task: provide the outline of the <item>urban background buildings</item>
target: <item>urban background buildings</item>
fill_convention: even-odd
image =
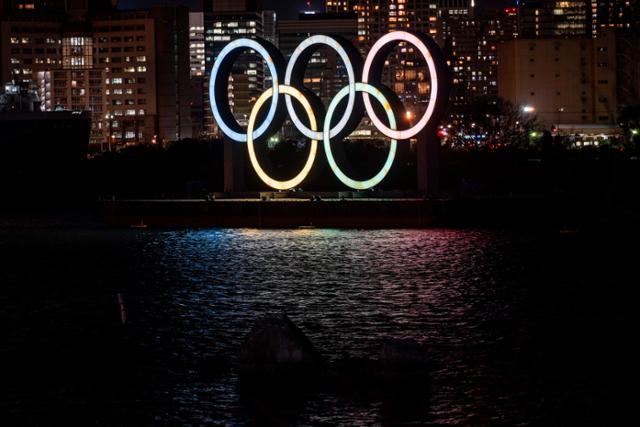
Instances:
[[[117,1],[71,1],[53,0],[31,1],[9,0],[2,3],[0,30],[2,40],[1,63],[1,76],[4,81],[16,80],[31,82],[40,96],[43,110],[87,110],[92,112],[91,144],[94,149],[103,150],[140,143],[153,143],[175,140],[192,136],[190,97],[189,13],[184,7],[155,7],[149,10],[116,10]]]
[[[189,11],[184,7],[164,6],[143,10],[118,10],[117,1],[47,0],[5,0],[0,3],[1,79],[28,81],[39,94],[42,110],[89,110],[93,117],[91,141],[95,150],[106,150],[138,143],[159,143],[192,137],[213,138],[220,136],[208,102],[208,75],[218,52],[231,40],[240,37],[262,37],[278,45],[286,58],[301,40],[316,33],[334,33],[353,41],[364,55],[379,36],[394,30],[414,30],[429,34],[442,47],[451,70],[453,87],[448,123],[466,123],[470,105],[498,103],[499,98],[514,104],[520,112],[537,118],[540,128],[584,134],[613,134],[618,131],[617,120],[622,108],[640,104],[640,53],[638,1],[632,0],[523,0],[519,1],[467,0],[327,0],[322,9],[314,10],[301,1],[299,19],[280,20],[274,10],[266,10],[260,0],[204,0],[202,11]],[[412,45],[400,46],[389,57],[383,80],[398,94],[409,114],[418,117],[426,108],[431,88],[427,65]],[[259,58],[248,53],[238,59],[229,81],[229,102],[238,122],[245,125],[255,99],[271,84],[271,77]],[[345,83],[345,71],[336,53],[322,47],[312,57],[303,83],[326,103]],[[378,138],[365,119],[352,137]],[[281,135],[296,138],[296,130],[286,125]]]

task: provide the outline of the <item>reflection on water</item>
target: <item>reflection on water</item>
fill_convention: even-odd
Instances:
[[[607,339],[615,321],[612,305],[601,305],[602,283],[613,284],[606,263],[590,262],[584,242],[574,236],[464,230],[402,230],[366,231],[306,230],[88,231],[46,231],[0,232],[0,254],[6,262],[0,275],[3,286],[0,311],[9,327],[3,341],[7,387],[0,398],[0,407],[13,421],[47,423],[54,419],[71,424],[141,424],[248,425],[277,423],[303,425],[395,425],[403,423],[443,425],[497,425],[564,424],[564,420],[596,420],[622,402],[611,398],[613,385],[607,382],[606,359],[591,347],[592,340]],[[371,355],[381,338],[411,338],[427,344],[432,360],[430,380],[416,391],[387,390],[383,393],[272,389],[259,396],[241,392],[232,362],[236,349],[254,319],[261,314],[285,311],[328,358]]]

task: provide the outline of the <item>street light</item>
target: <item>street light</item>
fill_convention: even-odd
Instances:
[[[526,105],[522,107],[522,111],[526,113],[530,113],[535,112],[535,107],[530,105]]]
[[[111,114],[106,113],[108,114],[105,115],[105,119],[110,121],[109,122],[109,133],[108,142],[109,152],[113,151],[112,150],[112,142],[114,138],[113,131],[113,122],[114,116]]]

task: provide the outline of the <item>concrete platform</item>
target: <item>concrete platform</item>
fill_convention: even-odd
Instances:
[[[208,199],[147,199],[102,201],[100,205],[105,226],[128,227],[142,224],[147,227],[180,228],[184,227],[281,228],[315,227],[322,228],[415,228],[438,227],[511,227],[532,229],[554,227],[579,227],[603,221],[602,210],[589,201],[579,200],[568,197],[500,197],[437,199],[404,196],[397,193],[387,193],[385,197],[366,197],[372,193],[360,192],[355,195],[344,193],[297,193],[284,194],[278,193],[228,194],[211,195]]]
[[[323,198],[319,201],[313,201],[308,198],[271,198],[264,196],[260,198],[217,198],[213,200],[125,200],[103,202],[105,224],[110,226],[127,227],[143,224],[149,227],[233,227],[278,228],[314,227],[333,228],[421,228],[434,225],[434,202],[426,199],[404,198],[383,199],[371,198]]]

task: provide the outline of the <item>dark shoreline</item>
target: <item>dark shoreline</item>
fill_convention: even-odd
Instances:
[[[634,207],[613,206],[606,203],[568,198],[540,197],[434,199],[409,197],[405,198],[324,198],[320,201],[300,198],[278,198],[267,200],[256,198],[206,200],[202,199],[135,199],[102,201],[92,204],[72,207],[18,208],[0,210],[0,229],[58,228],[63,229],[129,228],[141,225],[150,228],[297,228],[301,227],[382,229],[389,228],[492,228],[537,229],[559,228],[564,230],[637,226],[640,222],[640,212]]]

